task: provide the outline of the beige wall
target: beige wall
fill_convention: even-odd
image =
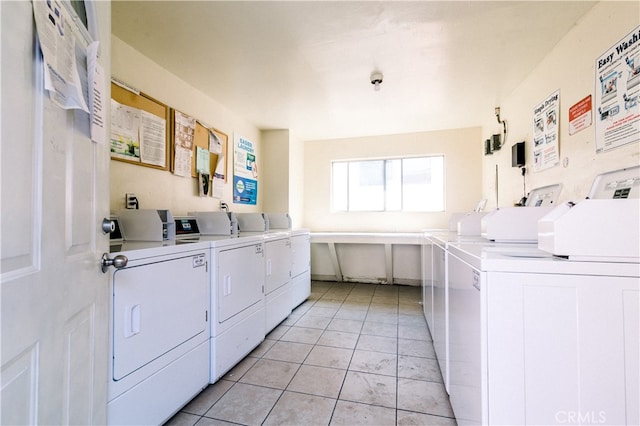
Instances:
[[[178,110],[193,116],[226,133],[229,137],[229,144],[227,156],[227,182],[224,189],[223,200],[229,204],[231,210],[238,212],[262,211],[264,175],[265,166],[262,156],[260,132],[256,127],[229,111],[225,107],[161,67],[116,37],[112,35],[112,76],[123,81]],[[175,215],[183,215],[190,211],[219,211],[220,200],[210,197],[202,198],[198,196],[197,179],[178,177],[167,171],[162,171],[117,161],[111,161],[111,211],[116,212],[124,207],[125,193],[135,193],[139,200],[141,208],[168,209]],[[256,146],[259,175],[257,207],[232,203],[233,157],[233,139],[235,133],[252,141]]]
[[[264,169],[264,184],[262,188],[264,212],[286,212],[290,214],[294,228],[302,227],[304,189],[303,185],[304,173],[304,143],[298,139],[288,130],[265,130],[261,132]]]
[[[291,216],[294,229],[303,227],[304,211],[304,201],[305,195],[304,191],[305,153],[305,146],[304,142],[291,133],[289,140],[289,203],[288,210]]]
[[[263,203],[264,212],[275,213],[287,213],[289,201],[289,130],[266,130],[261,132],[264,169],[261,170],[264,177],[264,184],[262,185]]]
[[[495,169],[498,165],[499,206],[511,205],[522,197],[523,182],[519,169],[511,167],[511,144],[526,141],[527,169],[526,190],[558,182],[565,184],[559,201],[584,199],[595,175],[605,171],[640,163],[638,143],[595,155],[595,126],[571,136],[567,135],[568,108],[587,95],[594,94],[595,83],[594,62],[604,51],[638,25],[639,2],[603,3],[597,4],[509,96],[496,102],[508,122],[509,132],[505,146],[491,156],[482,156],[482,141],[501,129],[492,111],[478,111],[484,125],[477,128],[372,137],[302,142],[289,130],[261,131],[217,102],[162,68],[117,38],[112,36],[112,75],[180,110],[213,125],[229,135],[230,143],[227,159],[228,180],[223,197],[233,211],[289,211],[296,227],[306,227],[316,231],[409,231],[446,227],[450,213],[471,210],[481,198],[488,198],[487,210],[496,207]],[[441,213],[334,213],[330,211],[330,163],[334,160],[427,155],[443,153],[446,157],[446,211]],[[124,194],[131,191],[139,197],[142,208],[169,208],[176,216],[192,210],[218,210],[219,199],[197,197],[196,179],[177,177],[168,172],[111,161],[111,210],[116,211],[124,207]],[[543,98],[560,88],[560,157],[569,163],[536,173],[532,169],[532,110]],[[259,172],[258,206],[232,205],[232,165],[234,132],[256,143]]]
[[[453,130],[359,138],[313,141],[306,142],[304,149],[304,226],[314,231],[389,231],[417,231],[430,228],[445,228],[448,224],[448,218],[452,212],[469,211],[473,209],[481,197],[481,128],[469,128]],[[441,154],[445,156],[446,211],[437,213],[406,213],[378,212],[356,213],[332,212],[330,204],[331,161],[336,160],[431,155]]]
[[[495,165],[499,167],[499,206],[508,206],[519,200],[523,193],[523,181],[519,169],[511,167],[511,145],[524,139],[526,148],[526,190],[559,182],[564,184],[559,202],[584,199],[590,188],[594,176],[602,172],[639,164],[639,144],[635,143],[604,153],[596,154],[594,145],[597,110],[593,114],[593,124],[588,128],[572,136],[568,135],[568,111],[571,106],[590,94],[595,98],[595,60],[640,23],[640,2],[624,2],[620,3],[602,2],[596,5],[561,41],[531,73],[513,93],[499,103],[503,119],[508,121],[509,133],[506,146],[501,150],[483,159],[483,194],[489,201],[486,208],[496,207],[495,182]],[[539,172],[533,172],[532,121],[534,107],[559,88],[560,92],[560,165]],[[501,130],[491,110],[487,112],[483,133],[483,139]],[[562,161],[566,158],[569,164],[564,168]]]

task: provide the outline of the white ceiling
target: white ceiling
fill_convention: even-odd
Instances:
[[[484,1],[304,1],[116,1],[112,3],[112,31],[117,37],[261,129],[290,129],[303,140],[401,133],[478,126],[544,57],[592,6],[595,2],[571,1],[488,2]],[[380,91],[376,92],[370,82],[370,75],[375,69],[385,75]]]

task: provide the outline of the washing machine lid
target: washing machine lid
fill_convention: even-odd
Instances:
[[[484,216],[481,221],[481,236],[489,240],[499,242],[511,242],[534,243],[538,242],[538,221],[555,208],[552,206],[543,206],[543,201],[551,201],[546,197],[542,197],[538,207],[527,208],[519,207],[509,207],[497,209]]]
[[[575,260],[627,263],[640,263],[640,167],[635,166],[600,174],[595,178],[588,198],[575,204],[571,203],[558,206],[538,222],[539,248],[553,254]]]

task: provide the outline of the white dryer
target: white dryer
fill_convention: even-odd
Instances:
[[[177,244],[173,241],[157,242],[123,242],[118,244],[115,254],[128,257],[127,266],[112,271],[110,282],[111,305],[110,342],[111,360],[109,371],[107,418],[109,424],[161,424],[168,419],[207,385],[209,377],[209,246],[205,244]]]
[[[291,314],[293,306],[292,279],[292,270],[291,219],[287,213],[263,213],[267,231],[264,236],[265,262],[265,314],[266,318],[265,327],[265,334],[267,334]]]
[[[291,309],[295,308],[309,298],[311,291],[310,266],[310,231],[303,229],[291,230]]]
[[[200,241],[209,245],[211,266],[210,283],[211,328],[210,343],[211,353],[209,382],[214,383],[264,340],[265,309],[264,304],[264,252],[262,235],[240,237],[236,235],[227,236],[201,236]]]
[[[265,334],[267,334],[272,330],[280,323],[289,316],[292,311],[293,301],[291,275],[292,254],[290,233],[289,230],[275,230],[264,233],[265,267],[265,314],[266,318],[265,325]]]

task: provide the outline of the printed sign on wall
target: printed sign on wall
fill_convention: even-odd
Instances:
[[[569,108],[569,135],[573,135],[589,127],[592,123],[592,96],[590,94]]]
[[[534,110],[533,125],[534,145],[533,149],[534,171],[540,171],[551,167],[559,163],[559,136],[558,125],[560,96],[560,92],[556,91],[540,103]]]
[[[608,50],[596,60],[595,67],[596,73],[595,104],[597,108],[596,129],[596,152],[601,153],[629,143],[640,141],[640,25]]]
[[[247,204],[256,205],[257,200],[258,182],[258,173],[255,148],[252,142],[240,136],[234,136],[234,168],[233,191],[233,202],[237,204]]]

